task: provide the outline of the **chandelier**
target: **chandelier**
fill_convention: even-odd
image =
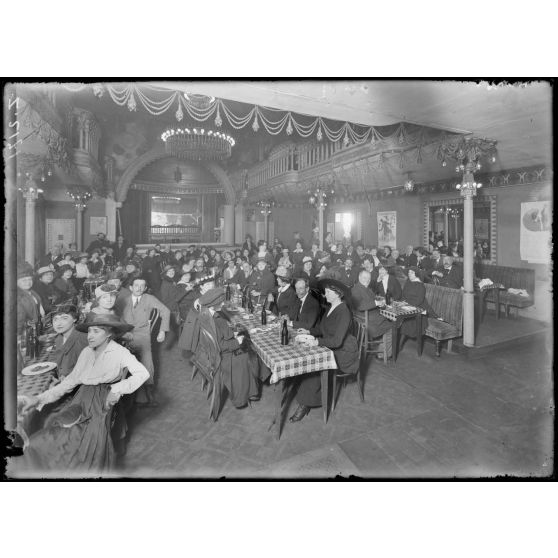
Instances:
[[[86,208],[86,204],[88,200],[92,198],[92,194],[90,190],[84,186],[77,185],[69,187],[67,191],[68,196],[70,196],[74,202],[75,208],[82,210]]]
[[[260,208],[260,213],[264,215],[270,215],[271,213],[271,208],[275,205],[275,201],[273,199],[269,199],[267,200],[262,200],[258,201],[256,205],[258,205],[261,209]]]
[[[407,179],[404,184],[404,188],[406,192],[412,192],[414,188],[415,184],[415,181],[411,178],[410,173],[407,173]]]
[[[235,141],[232,137],[221,132],[196,128],[191,129],[185,128],[170,128],[161,135],[161,138],[165,144],[166,151],[169,155],[183,159],[203,161],[222,160],[229,158],[231,155],[231,148],[235,145]]]

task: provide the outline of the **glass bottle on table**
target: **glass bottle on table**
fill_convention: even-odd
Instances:
[[[261,323],[262,325],[266,325],[267,323],[267,315],[266,311],[265,302],[262,304],[261,317]]]
[[[287,319],[283,317],[283,321],[281,329],[281,345],[288,345],[289,343],[289,336],[287,324]]]
[[[389,291],[390,290],[386,290],[385,295],[385,300],[386,306],[390,306],[391,302],[391,295]]]

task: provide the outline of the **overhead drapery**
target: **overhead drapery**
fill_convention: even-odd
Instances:
[[[262,125],[268,134],[277,135],[284,131],[289,135],[295,132],[305,139],[315,135],[319,142],[325,137],[332,142],[342,140],[345,145],[362,143],[369,141],[373,144],[397,139],[398,143],[402,145],[416,142],[416,138],[409,138],[409,127],[402,123],[395,128],[391,127],[378,128],[347,122],[331,122],[319,117],[255,105],[244,114],[236,114],[228,103],[221,99],[216,99],[205,108],[201,108],[190,102],[183,92],[175,91],[149,84],[120,84],[105,83],[88,85],[82,84],[62,84],[66,89],[75,92],[91,87],[95,95],[100,97],[106,91],[116,104],[127,107],[131,111],[136,111],[139,104],[152,115],[160,115],[169,110],[175,110],[176,122],[181,122],[186,114],[198,122],[204,122],[213,117],[216,128],[222,127],[224,117],[232,128],[237,130],[250,125],[256,133]],[[385,128],[389,128],[390,132],[385,135]]]

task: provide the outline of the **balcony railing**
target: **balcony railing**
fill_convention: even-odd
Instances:
[[[148,243],[171,243],[194,242],[201,242],[201,227],[193,225],[170,225],[168,226],[150,226],[147,230]]]

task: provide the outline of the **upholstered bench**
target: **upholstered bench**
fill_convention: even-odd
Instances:
[[[463,329],[463,297],[462,290],[429,284],[425,284],[426,290],[426,298],[433,310],[443,321],[430,317],[428,319],[428,324],[425,335],[432,338],[436,341],[436,356],[440,356],[441,342],[448,340],[448,351],[451,351],[453,339],[461,337]]]
[[[535,270],[527,268],[520,268],[494,265],[490,264],[483,264],[477,268],[478,279],[490,278],[494,283],[498,283],[504,286],[506,290],[499,293],[500,305],[504,305],[506,312],[506,316],[509,317],[510,307],[516,307],[516,316],[519,309],[529,307],[534,304],[535,288]],[[510,288],[523,290],[527,292],[528,296],[524,296],[507,292]],[[485,300],[495,304],[495,296],[493,292],[488,292]]]

